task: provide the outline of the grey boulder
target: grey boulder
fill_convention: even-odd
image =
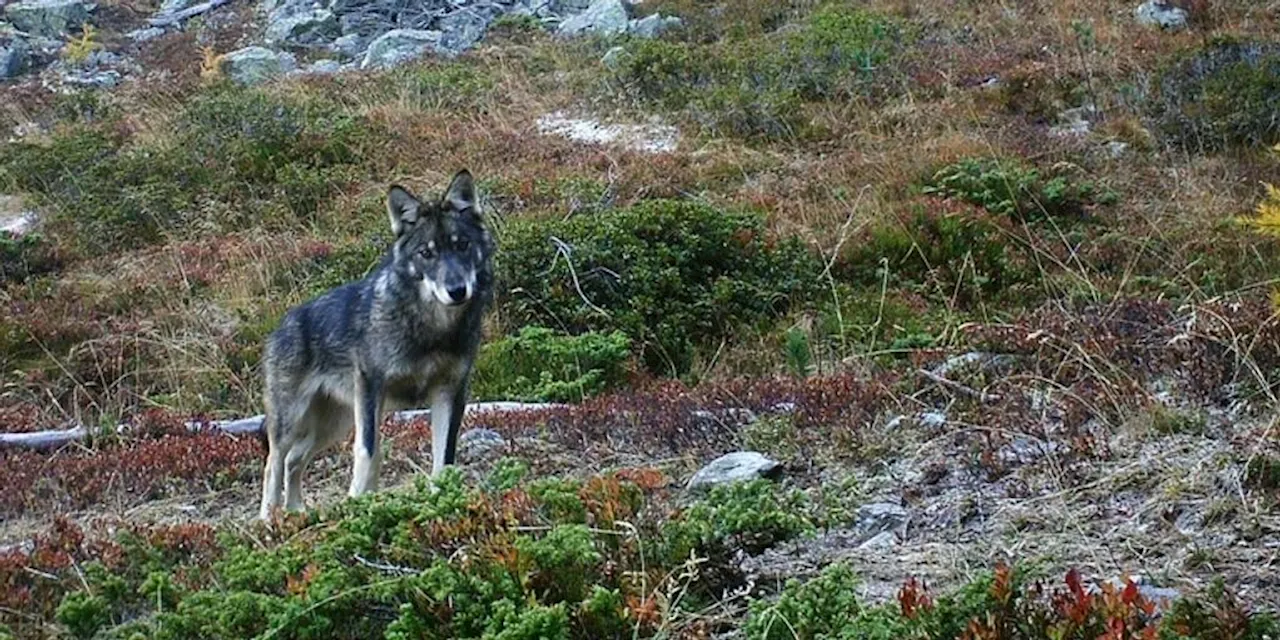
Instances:
[[[683,21],[679,18],[672,16],[662,16],[658,14],[653,14],[644,18],[629,21],[627,31],[633,35],[644,38],[655,38],[667,30],[681,26]]]
[[[31,53],[30,46],[21,38],[16,35],[8,35],[0,34],[0,79],[14,78],[24,72],[29,68]]]
[[[231,80],[244,85],[253,85],[290,72],[297,68],[296,60],[292,55],[284,52],[277,52],[263,47],[253,46],[234,51],[225,55],[222,60],[221,69]]]
[[[18,29],[33,35],[51,37],[56,37],[78,28],[88,22],[89,14],[94,6],[79,0],[25,0],[21,2],[9,4],[5,7],[5,16]]]
[[[340,36],[338,20],[331,11],[324,9],[312,9],[303,12],[280,17],[274,20],[267,26],[265,37],[268,43],[280,44],[278,43],[307,46],[322,44]]]
[[[1137,7],[1134,12],[1136,19],[1140,24],[1157,27],[1167,30],[1179,30],[1186,27],[1188,22],[1188,12],[1182,8],[1171,4],[1164,0],[1148,0]]]
[[[727,454],[716,459],[698,471],[689,481],[688,488],[692,490],[705,490],[715,486],[729,484],[763,478],[774,478],[781,470],[781,464],[759,453],[747,451]]]
[[[620,0],[596,0],[583,12],[566,19],[559,26],[558,33],[563,36],[576,36],[589,34],[606,35],[614,35],[623,33],[628,30],[629,22],[626,8]]]
[[[406,29],[395,29],[384,34],[371,42],[360,65],[362,69],[383,69],[393,67],[418,58],[433,52],[441,52],[441,31]]]

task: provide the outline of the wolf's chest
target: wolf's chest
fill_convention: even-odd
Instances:
[[[405,362],[387,379],[385,398],[386,403],[401,408],[419,408],[430,402],[432,392],[438,388],[452,388],[459,384],[465,372],[461,359],[445,356],[437,356],[422,359],[416,362]]]

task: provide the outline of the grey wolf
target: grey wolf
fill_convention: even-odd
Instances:
[[[429,405],[431,411],[433,476],[454,462],[457,437],[467,398],[469,376],[480,340],[483,315],[492,298],[494,242],[478,210],[472,176],[465,168],[455,175],[439,201],[423,201],[398,184],[389,187],[386,204],[394,239],[378,266],[363,279],[336,288],[288,311],[264,347],[266,417],[264,427],[268,449],[263,475],[262,518],[268,520],[283,498],[285,510],[302,509],[301,480],[310,460],[355,432],[350,497],[376,490],[380,465],[380,425],[386,412]]]

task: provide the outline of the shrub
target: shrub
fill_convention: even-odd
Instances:
[[[1188,55],[1164,70],[1157,81],[1157,90],[1149,108],[1159,130],[1169,142],[1185,149],[1202,152],[1218,150],[1232,146],[1270,145],[1280,142],[1280,121],[1275,118],[1275,105],[1280,102],[1280,48],[1272,44],[1220,41]]]
[[[107,603],[103,598],[81,591],[68,593],[59,604],[55,615],[58,622],[66,626],[74,636],[81,638],[88,638],[93,636],[99,629],[110,624],[110,614]]]
[[[726,40],[706,44],[652,40],[632,41],[614,67],[613,78],[632,98],[645,105],[686,112],[710,132],[722,135],[769,138],[791,137],[803,133],[806,127],[802,105],[807,101],[872,97],[884,72],[881,68],[898,49],[905,36],[901,27],[889,19],[869,11],[832,6],[811,14],[798,31]]]
[[[766,479],[713,487],[707,496],[691,505],[664,529],[669,561],[677,563],[688,558],[691,551],[701,549],[705,552],[728,552],[734,549],[742,549],[753,555],[779,543],[813,531],[813,522],[803,509],[804,495],[797,491],[784,491]]]
[[[27,233],[15,236],[6,231],[0,231],[0,286],[10,281],[22,282],[31,277],[41,275],[57,269],[59,264],[53,249],[40,233]]]
[[[156,143],[131,142],[106,126],[74,125],[56,131],[49,146],[21,143],[8,145],[0,156],[0,188],[29,194],[53,213],[50,223],[80,251],[90,256],[153,243],[172,233],[191,234],[263,224],[283,212],[294,218],[309,218],[337,186],[351,180],[365,139],[376,135],[368,122],[343,113],[329,102],[279,97],[254,88],[216,87],[194,97],[174,119],[172,134]]]
[[[912,291],[918,294],[937,294],[965,305],[999,295],[1009,298],[1023,297],[1041,285],[1040,273],[1019,242],[1011,241],[1018,231],[1009,219],[970,206],[938,201],[923,201],[911,204],[909,209],[892,218],[878,222],[866,230],[862,239],[850,243],[839,258],[835,273],[840,280],[861,287],[879,287],[887,282],[889,290]],[[909,326],[919,324],[901,304],[891,300],[889,305],[863,306],[889,313]]]
[[[750,611],[744,627],[744,634],[750,640],[788,640],[826,637],[827,633],[847,628],[857,616],[860,608],[855,595],[858,581],[851,568],[844,564],[833,564],[813,579],[803,583],[794,579],[788,581],[776,602],[755,601],[751,603]]]
[[[472,381],[473,395],[479,399],[502,399],[552,402],[571,401],[598,394],[615,387],[624,381],[625,365],[629,357],[631,340],[619,330],[608,334],[589,332],[577,336],[563,335],[546,327],[522,327],[519,333],[482,346]]]
[[[956,199],[981,207],[995,214],[1026,220],[1042,218],[1077,217],[1087,212],[1094,205],[1115,203],[1116,195],[1091,181],[1079,180],[1065,173],[1045,175],[1039,170],[1015,162],[980,158],[969,158],[938,170],[922,191],[927,194]]]
[[[652,371],[681,374],[690,370],[695,347],[725,337],[739,327],[778,317],[796,300],[805,300],[812,294],[819,269],[816,258],[795,239],[776,240],[766,237],[762,218],[754,213],[722,211],[707,205],[684,201],[646,201],[629,208],[552,222],[513,220],[505,226],[498,261],[501,304],[513,323],[563,327],[569,333],[623,331],[638,348],[643,362]]]

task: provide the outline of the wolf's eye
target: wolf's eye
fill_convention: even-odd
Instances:
[[[461,238],[455,241],[455,248],[459,251],[465,251],[469,248],[470,244],[469,239]]]
[[[429,246],[425,246],[420,249],[419,254],[425,259],[430,259],[434,258],[436,253],[434,249]]]

